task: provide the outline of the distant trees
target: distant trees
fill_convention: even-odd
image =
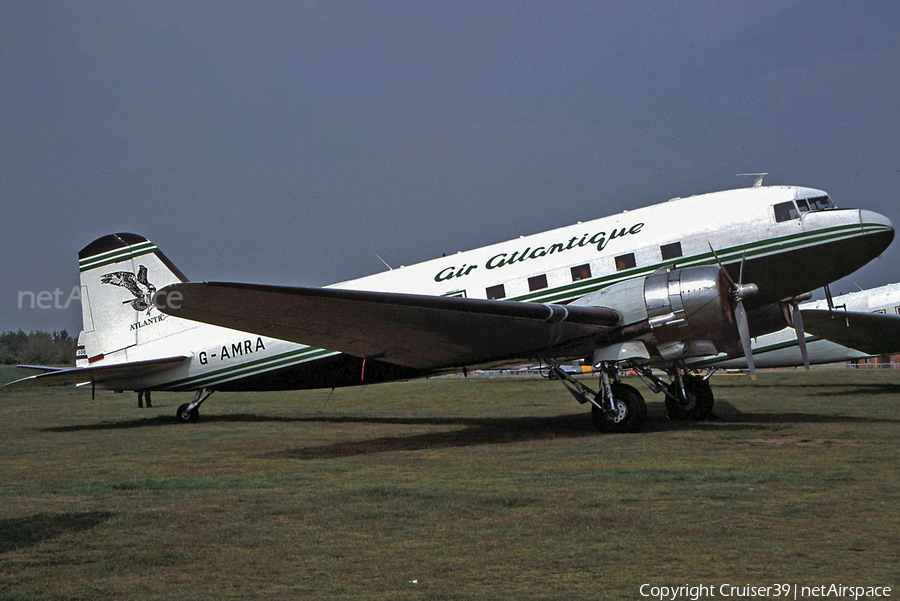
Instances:
[[[55,365],[74,365],[77,340],[69,336],[66,330],[51,333],[40,331],[28,333],[20,330],[16,332],[8,331],[0,334],[0,364],[32,364]]]

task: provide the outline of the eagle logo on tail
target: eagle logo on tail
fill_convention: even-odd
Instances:
[[[101,283],[108,284],[125,288],[131,292],[134,296],[134,300],[129,300],[123,301],[123,304],[129,304],[138,312],[146,310],[149,313],[153,306],[151,301],[154,293],[156,292],[156,287],[148,281],[147,274],[148,272],[146,266],[140,265],[137,274],[122,271],[106,274],[101,276]]]

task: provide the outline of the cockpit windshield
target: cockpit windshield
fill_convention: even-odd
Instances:
[[[777,223],[793,219],[799,219],[803,213],[820,211],[833,209],[837,208],[833,201],[827,196],[814,197],[785,202],[774,205],[774,211]]]
[[[818,197],[807,199],[811,210],[815,211],[833,209],[837,208],[833,201],[827,195]]]

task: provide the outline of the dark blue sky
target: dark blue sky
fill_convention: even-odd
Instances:
[[[375,252],[396,266],[677,197],[750,184],[733,174],[768,170],[767,183],[804,185],[828,190],[839,205],[878,209],[900,224],[900,206],[895,202],[900,176],[900,3],[894,2],[397,2],[72,1],[0,1],[0,196],[4,212],[0,227],[0,329],[80,329],[80,310],[17,309],[18,291],[71,290],[78,280],[76,251],[107,232],[132,231],[153,239],[190,278],[318,286],[383,270]],[[882,258],[849,278],[865,287],[900,281],[896,244]],[[846,280],[835,291],[852,289]]]

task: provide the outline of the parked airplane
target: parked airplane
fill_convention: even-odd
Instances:
[[[783,315],[799,295],[850,274],[885,250],[895,235],[888,218],[867,210],[839,209],[822,190],[787,186],[761,187],[757,181],[754,187],[693,196],[541,233],[322,288],[303,288],[224,283],[190,283],[152,242],[136,234],[111,234],[94,241],[79,252],[84,326],[76,368],[52,370],[9,385],[78,384],[117,390],[196,390],[194,401],[178,408],[178,420],[197,421],[199,407],[213,391],[293,389],[355,385],[459,371],[521,359],[545,360],[579,402],[591,404],[594,422],[601,431],[638,431],[647,411],[640,392],[618,380],[619,365],[666,367],[673,381],[663,390],[680,411],[695,417],[711,412],[713,396],[707,381],[691,373],[684,361],[692,357],[744,353],[752,367],[751,336],[779,330],[786,324]],[[556,360],[585,357],[600,371],[602,389],[595,392],[560,369]],[[154,305],[143,310],[144,298],[155,287]]]
[[[808,364],[823,364],[857,360],[900,351],[900,282],[876,288],[835,296],[830,308],[827,300],[808,301],[799,305],[804,321],[804,337],[808,352]],[[752,343],[753,359],[756,367],[798,367],[804,365],[803,354],[798,351],[799,341],[793,328],[785,328],[780,331],[758,337]],[[742,357],[722,356],[688,361],[692,368],[712,366],[724,368],[747,369],[747,361]]]

